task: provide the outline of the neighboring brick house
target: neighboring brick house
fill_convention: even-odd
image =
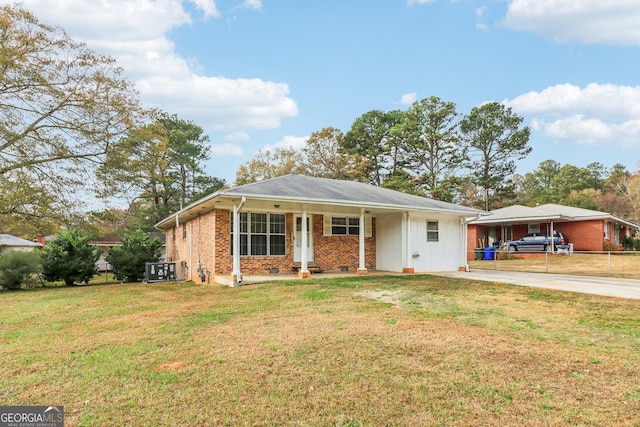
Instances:
[[[364,275],[369,270],[404,272],[451,271],[465,266],[466,219],[483,211],[403,193],[362,183],[296,175],[287,175],[276,178],[216,192],[184,208],[155,225],[166,232],[167,261],[181,261],[186,269],[188,279],[204,282],[215,281],[217,276],[240,283],[243,275],[298,271],[299,277],[308,277],[312,271],[352,271]]]
[[[547,204],[534,207],[515,205],[492,211],[490,215],[468,220],[467,248],[467,259],[474,259],[474,248],[490,246],[497,242],[516,240],[527,234],[536,232],[549,233],[552,229],[562,232],[573,246],[573,251],[602,251],[606,242],[616,245],[621,245],[625,237],[633,237],[640,228],[638,225],[604,212],[554,204]]]

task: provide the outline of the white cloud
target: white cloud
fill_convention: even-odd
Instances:
[[[487,7],[482,7],[476,8],[474,11],[476,15],[477,19],[476,25],[476,29],[483,31],[487,31],[488,30],[488,26],[484,23],[483,24],[482,19],[486,16],[487,12]]]
[[[244,156],[245,152],[244,148],[239,145],[230,143],[224,143],[222,144],[213,144],[209,146],[209,151],[213,157],[237,157]]]
[[[425,4],[434,2],[436,0],[407,0],[407,4],[409,5],[418,4]]]
[[[242,5],[242,7],[249,9],[251,9],[261,11],[263,7],[262,1],[260,0],[245,0]]]
[[[407,93],[402,95],[399,102],[403,105],[410,105],[417,101],[417,94],[414,92],[410,92],[412,93]]]
[[[191,75],[181,79],[172,79],[166,76],[151,76],[139,81],[139,87],[145,98],[155,105],[160,105],[168,98],[173,104],[171,113],[190,117],[207,129],[219,129],[242,128],[266,129],[279,127],[281,118],[295,116],[298,110],[295,102],[287,97],[288,86],[281,83],[266,82],[259,79],[229,79],[221,77],[210,77]]]
[[[220,15],[213,0],[189,0],[193,3],[201,10],[205,13],[205,17],[212,16],[216,17]]]
[[[552,115],[562,115],[574,112],[583,112],[588,115],[613,119],[621,119],[640,118],[640,86],[622,86],[611,84],[602,84],[592,83],[583,88],[572,84],[559,84],[545,89],[540,92],[532,91],[511,100],[505,100],[504,103],[519,112]]]
[[[206,130],[240,128],[278,128],[283,118],[297,115],[298,109],[295,101],[289,97],[288,84],[255,79],[235,79],[203,74],[196,58],[183,58],[176,53],[174,44],[166,35],[173,29],[191,23],[193,18],[186,6],[191,3],[203,19],[220,16],[213,0],[105,0],[88,2],[84,0],[24,0],[23,4],[42,21],[62,27],[74,38],[84,41],[94,50],[115,57],[140,92],[142,101],[149,107],[157,107],[199,124]],[[253,8],[261,7],[261,0],[250,0],[244,3]]]
[[[296,150],[300,150],[305,147],[309,136],[305,136],[299,137],[290,135],[286,135],[279,141],[275,144],[268,144],[262,147],[260,151],[272,151],[277,148],[288,149],[292,148]]]
[[[245,132],[233,132],[235,133],[228,134],[224,136],[225,141],[230,142],[245,142],[250,140],[250,136]]]
[[[609,0],[605,1],[583,0],[512,0],[509,4],[507,13],[503,23],[507,27],[517,30],[533,32],[560,42],[573,42],[593,44],[640,45],[640,2],[631,0]]]
[[[575,141],[581,144],[611,146],[640,147],[640,86],[634,87],[592,83],[583,88],[570,84],[561,84],[547,88],[539,92],[532,91],[511,100],[503,100],[504,104],[512,108],[516,113],[533,117],[531,121],[531,127],[534,132],[539,132],[548,137],[558,140]]]

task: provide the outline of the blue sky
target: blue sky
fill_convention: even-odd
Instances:
[[[310,134],[330,125],[347,132],[355,119],[370,110],[407,109],[412,102],[432,96],[457,104],[458,113],[467,114],[473,107],[489,101],[503,102],[524,118],[524,124],[531,127],[532,154],[518,163],[517,174],[529,173],[547,158],[581,167],[597,161],[608,167],[620,162],[633,172],[638,169],[640,150],[640,2],[628,0],[290,0],[56,0],[24,0],[23,4],[44,22],[61,26],[72,36],[87,43],[93,50],[116,57],[130,80],[135,81],[143,103],[199,124],[211,138],[211,157],[207,173],[233,182],[237,168],[251,159],[257,151],[280,146],[301,147]]]

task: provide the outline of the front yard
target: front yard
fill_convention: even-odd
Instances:
[[[640,302],[454,279],[415,275],[277,282],[234,288],[186,283],[130,284],[48,289],[1,293],[0,344],[0,400],[5,405],[65,405],[66,425],[195,426],[277,426],[574,425],[639,425],[640,417]]]

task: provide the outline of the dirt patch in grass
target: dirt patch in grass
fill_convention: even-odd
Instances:
[[[355,293],[357,295],[372,299],[378,301],[399,306],[401,303],[401,299],[403,295],[403,292],[399,290],[368,290]]]
[[[177,361],[173,362],[170,362],[159,365],[156,369],[158,371],[171,371],[175,370],[189,366],[190,365],[185,362],[181,361]]]

